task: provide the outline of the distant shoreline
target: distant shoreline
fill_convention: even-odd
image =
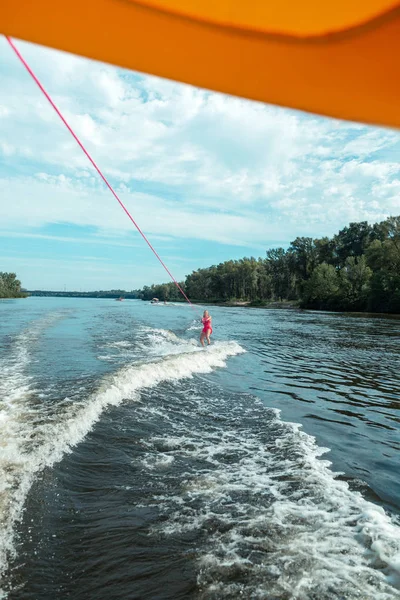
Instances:
[[[218,303],[206,302],[202,303],[198,302],[192,302],[196,305],[200,304],[210,306],[249,308],[289,310],[296,310],[309,313],[311,312],[316,313],[327,313],[337,315],[343,315],[364,317],[387,318],[400,319],[400,313],[382,313],[366,311],[365,312],[355,311],[337,311],[317,309],[307,308],[302,308],[294,302],[271,302],[267,304],[259,304],[248,302],[242,302],[232,303],[228,302],[224,303]]]
[[[126,292],[121,290],[111,291],[98,291],[88,292],[64,291],[34,290],[30,291],[28,289],[25,293],[32,297],[42,297],[81,298],[114,299],[118,298],[131,299],[139,299],[139,298],[136,292]]]
[[[356,316],[383,317],[398,319],[400,318],[400,313],[391,313],[364,311],[322,310],[310,308],[301,308],[298,302],[294,301],[273,301],[267,302],[236,301],[214,302],[208,301],[192,300],[191,303],[197,306],[208,306],[238,308],[276,309],[283,310],[301,310],[307,312],[321,312],[335,314],[343,314]],[[69,292],[33,292],[25,291],[26,296],[19,296],[19,298],[34,297],[79,298],[104,299],[116,299],[122,296],[128,300],[140,300],[144,302],[149,302],[151,301],[141,299],[131,294],[104,293],[104,295],[100,295],[95,292],[77,293]],[[166,304],[186,304],[185,300],[175,299],[170,302]],[[18,299],[18,297],[12,297],[8,298],[1,298],[1,300],[14,299]]]
[[[214,302],[200,301],[196,301],[192,304],[206,304],[212,306],[231,307],[254,308],[261,308],[284,309],[299,309],[299,304],[295,302],[285,301],[258,302],[244,301],[236,301]]]
[[[340,315],[358,316],[394,318],[395,319],[400,319],[400,313],[389,313],[365,311],[347,311],[339,310],[335,311],[310,308],[301,308],[298,303],[289,301],[274,301],[263,303],[239,301],[213,302],[194,300],[190,302],[196,306],[226,307],[237,308],[273,309],[292,310],[296,310],[304,312],[326,313]],[[171,303],[176,304],[185,304],[185,300],[178,300],[174,299]],[[145,302],[150,302],[146,300],[142,300]]]

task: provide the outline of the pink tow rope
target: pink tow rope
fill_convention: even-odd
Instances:
[[[193,305],[177,281],[167,267],[144,233],[134,219],[111,185],[93,159],[80,140],[64,117],[50,96],[14,44],[11,38],[7,36],[5,36],[10,46],[18,58],[42,92],[57,114],[89,160],[97,172],[111,192],[149,247],[157,258],[188,303],[194,308]]]

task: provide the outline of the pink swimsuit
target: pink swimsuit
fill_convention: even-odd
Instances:
[[[204,317],[202,318],[203,328],[202,333],[209,334],[207,333],[211,334],[212,333],[211,318],[212,317],[204,318]]]

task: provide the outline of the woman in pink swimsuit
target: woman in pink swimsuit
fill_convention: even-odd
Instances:
[[[210,345],[210,336],[212,333],[212,318],[209,314],[207,310],[205,310],[203,314],[202,322],[203,324],[203,329],[201,333],[200,340],[201,343],[204,348],[204,338],[208,339],[207,340],[208,345]]]

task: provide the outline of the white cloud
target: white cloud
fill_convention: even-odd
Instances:
[[[389,176],[395,175],[400,172],[400,166],[398,163],[390,162],[384,162],[376,160],[371,162],[363,162],[359,160],[352,160],[343,164],[341,169],[341,173],[344,177],[353,178],[363,177],[368,178],[374,178],[380,180],[385,179]]]
[[[117,241],[115,238],[116,232],[113,237],[103,238],[99,238],[98,235],[91,235],[87,237],[77,237],[53,235],[18,231],[2,230],[4,231],[0,231],[0,237],[7,238],[14,238],[43,240],[59,242],[69,244],[90,244],[110,246],[125,247],[125,248],[142,247],[142,242],[129,242]]]
[[[135,231],[127,217],[107,190],[87,190],[80,182],[74,183],[71,179],[64,176],[49,176],[44,178],[42,173],[39,182],[36,177],[14,180],[0,179],[0,221],[4,227],[11,228],[31,226],[40,227],[53,223],[71,223],[76,225],[97,227],[103,231],[112,231],[116,237],[123,235],[128,231]],[[194,238],[238,245],[247,245],[252,246],[265,240],[266,233],[272,235],[273,227],[264,219],[256,218],[250,214],[243,213],[239,216],[214,211],[205,215],[204,211],[182,207],[171,201],[147,194],[132,193],[124,195],[124,201],[144,232],[152,237],[164,238],[166,233],[170,236],[184,238]]]
[[[350,141],[343,147],[342,154],[345,156],[353,156],[366,157],[383,149],[397,144],[399,140],[398,134],[390,131],[376,128],[377,129],[368,129]]]
[[[153,236],[189,237],[242,245],[267,244],[269,239],[290,239],[297,235],[321,235],[333,232],[351,220],[380,220],[396,209],[398,167],[393,153],[400,148],[398,133],[318,118],[204,91],[152,77],[144,77],[69,55],[17,42],[27,59],[105,173],[113,182],[142,228]],[[3,228],[37,227],[50,223],[65,222],[113,231],[116,236],[131,229],[131,224],[99,181],[88,161],[2,40],[0,47],[3,67],[0,71],[0,88],[5,91],[0,110],[0,151],[10,171],[0,179],[0,217]],[[13,166],[18,166],[18,173],[13,175]]]

